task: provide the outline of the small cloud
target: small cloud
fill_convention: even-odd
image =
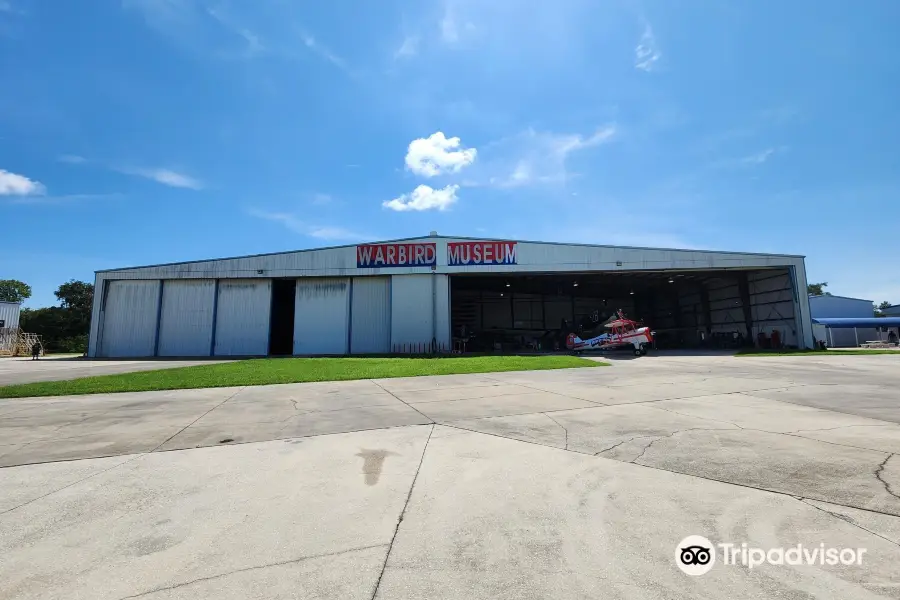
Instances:
[[[123,168],[118,170],[125,174],[142,177],[170,187],[200,190],[204,187],[202,182],[187,175],[167,169],[159,168],[155,169],[141,168]]]
[[[469,33],[475,30],[475,26],[472,22],[466,21],[461,27],[452,6],[448,3],[439,24],[440,36],[443,41],[448,44],[456,44],[460,39],[461,35],[460,28],[467,33]]]
[[[655,63],[660,59],[661,54],[657,48],[656,40],[651,27],[647,24],[635,50],[635,67],[648,72],[653,70]]]
[[[345,60],[335,54],[330,50],[318,42],[313,36],[303,32],[301,35],[303,42],[307,48],[324,59],[345,71],[349,70],[348,66]]]
[[[459,37],[458,28],[454,17],[449,7],[449,5],[440,22],[440,30],[442,39],[448,43],[454,43],[458,41]]]
[[[510,188],[538,184],[565,182],[569,176],[566,164],[569,157],[576,152],[603,144],[614,138],[617,128],[613,125],[608,125],[598,129],[592,134],[586,137],[580,134],[560,134],[536,131],[531,128],[516,136],[499,141],[484,149],[487,158],[487,185],[500,188]]]
[[[740,159],[740,163],[747,165],[758,165],[767,161],[777,150],[776,148],[769,148],[757,153]]]
[[[339,226],[314,226],[308,229],[308,235],[318,239],[334,241],[349,240],[355,240],[364,239],[364,236]]]
[[[420,40],[419,36],[407,36],[394,54],[394,59],[410,58],[417,54]]]
[[[255,209],[250,209],[247,214],[262,219],[279,223],[295,233],[322,240],[337,241],[349,241],[367,239],[366,236],[339,226],[326,226],[310,225],[292,213],[262,211]]]
[[[456,193],[459,189],[459,185],[449,185],[441,189],[436,190],[426,185],[418,185],[411,194],[404,194],[392,200],[383,202],[383,206],[392,210],[401,212],[406,211],[423,211],[435,209],[445,211],[458,200]]]
[[[409,145],[405,161],[408,169],[419,176],[430,177],[447,173],[456,173],[476,160],[477,152],[476,148],[462,149],[459,137],[446,138],[443,132],[438,131],[427,138],[420,138],[412,141]]]
[[[330,195],[321,193],[315,193],[312,198],[312,203],[318,205],[322,205],[329,204],[334,200]]]
[[[47,191],[44,185],[25,176],[0,169],[0,196],[35,196],[44,194]]]
[[[81,156],[68,154],[65,154],[58,157],[59,162],[70,164],[83,164],[87,162],[87,159]]]

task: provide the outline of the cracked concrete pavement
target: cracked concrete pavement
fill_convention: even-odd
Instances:
[[[0,598],[174,599],[179,598],[621,598],[768,597],[900,598],[900,370],[895,356],[753,357],[660,355],[616,362],[610,368],[5,400],[0,405]],[[703,577],[689,577],[675,567],[674,548],[687,535],[759,547],[826,546],[867,549],[863,564],[741,567],[718,564]]]

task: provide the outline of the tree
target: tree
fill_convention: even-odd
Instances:
[[[59,286],[55,293],[60,302],[60,306],[35,309],[23,309],[20,318],[20,328],[26,332],[41,335],[45,350],[55,352],[82,352],[86,349],[91,313],[93,293],[93,284],[71,280]]]
[[[884,317],[884,310],[891,307],[892,305],[889,301],[884,301],[878,305],[874,305],[874,317]]]
[[[828,292],[824,292],[824,288],[828,286],[827,282],[808,284],[808,295],[817,296],[828,295],[828,296],[832,295]]]
[[[31,296],[32,291],[30,286],[22,281],[14,280],[0,280],[0,301],[15,302],[20,303]]]
[[[74,280],[61,284],[55,293],[63,308],[67,308],[90,311],[93,297],[93,284]]]

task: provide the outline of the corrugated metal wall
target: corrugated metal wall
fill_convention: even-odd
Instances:
[[[106,357],[148,357],[154,355],[161,281],[148,280],[117,280],[108,282],[107,292],[101,310],[100,355]]]
[[[163,282],[162,306],[160,316],[158,356],[209,356],[211,351],[215,294],[215,280],[168,280]]]
[[[304,278],[297,280],[294,325],[294,339],[293,354],[298,355],[327,354],[346,354],[348,350],[348,335],[350,299],[350,278]]]
[[[0,302],[0,321],[3,322],[0,328],[12,329],[19,327],[20,309],[20,304],[9,302]]]
[[[353,279],[352,287],[351,314],[351,345],[350,352],[354,354],[373,353],[388,353],[391,348],[391,277],[360,277]]]
[[[708,287],[711,328],[712,333],[727,333],[738,332],[746,337],[747,331],[738,281],[731,279],[711,280],[707,285]]]
[[[215,338],[215,356],[251,356],[268,354],[269,320],[271,305],[271,280],[237,280],[220,280],[217,307]]]
[[[450,312],[449,301],[449,279],[447,275],[428,274],[393,276],[391,286],[391,347],[417,345],[429,348],[433,340],[440,346],[448,347],[450,342],[449,321]]]
[[[794,308],[794,298],[792,278],[787,270],[752,271],[747,275],[753,322],[753,338],[762,332],[771,337],[772,332],[777,330],[783,343],[789,345],[794,345],[798,343],[797,325]]]
[[[812,317],[835,318],[871,318],[874,314],[873,304],[870,300],[843,297],[839,296],[813,296],[808,298]],[[855,331],[851,328],[835,328],[828,332],[827,342],[833,347],[857,347],[857,340],[861,343],[880,339],[879,332],[874,328],[859,328]]]

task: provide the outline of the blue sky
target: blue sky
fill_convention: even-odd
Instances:
[[[21,278],[35,288],[30,306],[52,305],[54,288],[71,277],[91,281],[95,269],[287,250],[427,234],[431,229],[449,235],[805,254],[810,281],[828,281],[832,293],[900,303],[900,85],[900,49],[895,42],[900,2],[669,0],[458,0],[297,2],[290,0],[97,0],[86,2],[0,0],[0,205],[4,226],[0,278]]]

